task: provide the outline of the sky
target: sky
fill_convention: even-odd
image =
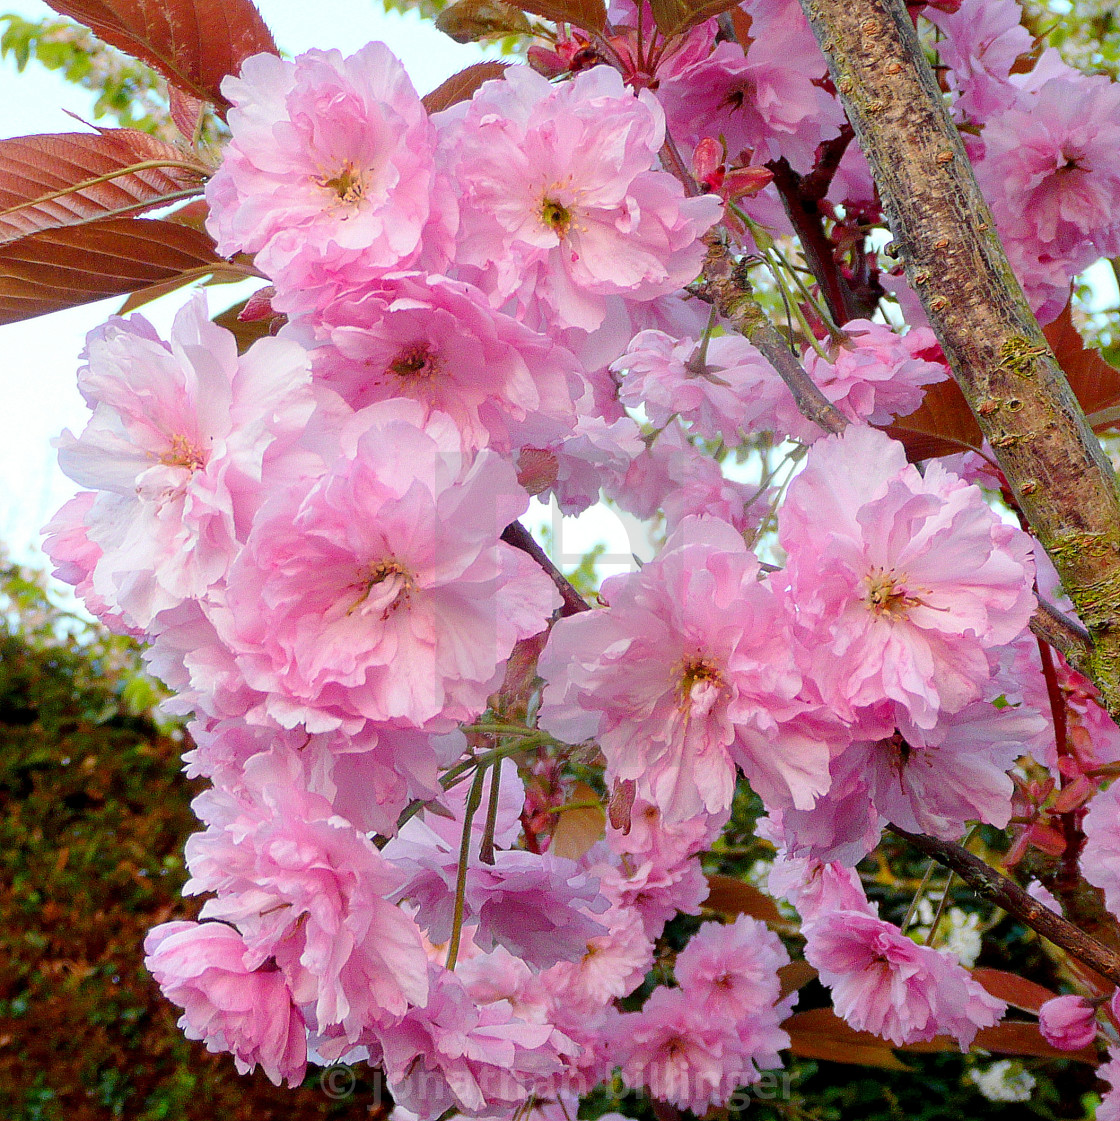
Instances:
[[[76,388],[76,374],[85,334],[118,310],[122,299],[111,299],[0,328],[0,538],[16,561],[47,565],[38,550],[39,529],[78,488],[58,470],[51,441],[66,427],[79,434],[89,414]],[[457,44],[414,14],[384,13],[379,0],[259,0],[258,6],[281,50],[293,55],[311,47],[338,48],[348,55],[372,39],[381,39],[401,58],[421,95],[483,56],[478,46]],[[10,58],[0,62],[0,138],[40,133],[84,130],[66,111],[90,119],[93,97],[32,62],[22,74]],[[534,503],[530,526],[550,525],[558,561],[575,566],[581,553],[601,539],[618,561],[600,566],[604,573],[631,567],[630,552],[649,553],[643,534],[602,509],[576,520],[562,519]],[[177,309],[186,301],[184,290],[147,305],[141,313],[165,334]],[[30,20],[54,15],[46,5],[35,0],[0,1],[0,12],[14,12]],[[215,313],[243,296],[233,286],[209,290],[211,307]]]

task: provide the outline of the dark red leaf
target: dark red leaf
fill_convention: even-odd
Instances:
[[[1120,371],[1108,364],[1097,350],[1086,347],[1072,319],[1071,305],[1067,304],[1058,317],[1043,328],[1043,332],[1083,409],[1097,430],[1115,426],[1119,418],[1100,418],[1101,422],[1094,423],[1094,415],[1116,408],[1120,403]]]
[[[37,232],[143,212],[201,191],[207,171],[192,155],[136,129],[115,129],[92,133],[71,133],[25,136],[0,141],[0,246]],[[142,164],[162,165],[132,171],[126,170]]]
[[[991,994],[1018,1009],[1036,1014],[1045,1002],[1054,998],[1057,994],[1034,982],[1012,973],[985,967],[976,967],[972,972],[974,978]]]
[[[737,7],[739,0],[649,0],[654,20],[659,30],[667,37],[681,34],[696,25],[733,8]]]
[[[518,7],[503,0],[458,0],[438,14],[435,20],[436,27],[455,41],[463,44],[488,38],[530,34],[531,26],[523,11]]]
[[[602,31],[606,23],[606,7],[602,0],[532,0],[525,2],[519,1],[519,7],[525,11],[539,16],[556,23],[567,23],[591,31]]]
[[[888,434],[903,443],[911,461],[979,449],[983,440],[979,427],[961,391],[954,381],[947,380],[930,386],[921,406],[913,413],[896,421],[885,429]]]
[[[842,1063],[877,1067],[895,1070],[909,1070],[893,1053],[891,1044],[869,1033],[856,1031],[836,1015],[832,1008],[820,1008],[797,1013],[787,1019],[781,1026],[790,1034],[792,1053],[803,1057],[822,1059]]]
[[[256,340],[273,335],[286,320],[285,316],[273,313],[255,318],[243,317],[243,313],[256,296],[254,295],[213,317],[214,322],[230,331],[235,336],[239,353],[244,353]]]
[[[218,88],[224,76],[238,73],[245,58],[261,52],[278,53],[271,34],[250,0],[48,0],[52,9],[89,27],[99,38],[150,65],[171,83],[192,96],[219,106],[229,105]]]
[[[989,1051],[1001,1054],[1047,1058],[1060,1058],[1095,1064],[1100,1062],[1096,1048],[1088,1047],[1073,1051],[1062,1050],[1051,1046],[1042,1036],[1036,1022],[1006,1021],[992,1027],[981,1029],[973,1041],[973,1049]],[[928,1041],[900,1046],[899,1050],[918,1053],[923,1053],[959,1050],[956,1040],[949,1036],[939,1035]]]
[[[453,75],[435,89],[422,98],[423,104],[429,113],[434,114],[465,100],[469,100],[485,81],[496,79],[502,79],[507,65],[496,61],[485,61],[472,65]]]
[[[183,283],[216,271],[225,272],[233,267],[216,254],[213,241],[204,233],[176,223],[147,219],[111,219],[84,225],[40,232],[0,247],[0,325],[116,295],[125,294],[180,279]]]
[[[786,921],[772,898],[750,883],[725,875],[714,874],[708,876],[709,893],[704,903],[706,908],[728,915],[745,914],[768,923],[786,924]]]

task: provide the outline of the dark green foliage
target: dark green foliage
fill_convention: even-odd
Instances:
[[[186,836],[198,826],[188,806],[195,791],[180,773],[181,732],[159,728],[148,713],[155,689],[140,673],[135,650],[127,641],[106,635],[53,608],[37,583],[18,569],[0,567],[0,1116],[6,1121],[105,1121],[119,1116],[135,1121],[281,1121],[367,1114],[375,1098],[368,1078],[337,1103],[319,1089],[317,1070],[303,1090],[275,1089],[261,1073],[240,1077],[228,1055],[209,1055],[201,1043],[187,1041],[176,1026],[178,1011],[165,1001],[142,966],[142,940],[149,927],[172,918],[191,917],[191,906],[178,896],[185,877],[181,853]]]

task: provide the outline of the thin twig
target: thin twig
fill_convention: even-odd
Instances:
[[[1070,665],[1082,672],[1084,663],[1091,653],[1092,641],[1090,634],[1081,624],[1064,613],[1054,605],[1039,599],[1037,608],[1029,624],[1033,633],[1061,653]]]
[[[555,565],[525,527],[520,522],[516,521],[506,527],[501,536],[502,540],[532,557],[549,576],[562,596],[563,604],[560,610],[560,616],[566,617],[591,609],[589,605]]]
[[[977,895],[997,905],[1051,942],[1116,984],[1120,985],[1120,955],[1036,900],[1017,884],[960,846],[922,834],[914,834],[893,825],[888,825],[887,830],[907,840],[917,849],[957,874]]]

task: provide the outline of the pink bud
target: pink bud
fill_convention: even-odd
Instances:
[[[723,147],[716,138],[706,137],[699,141],[694,151],[692,165],[692,174],[695,180],[717,191],[723,180],[722,166],[724,161]]]
[[[1041,1007],[1039,1014],[1039,1025],[1041,1033],[1048,1043],[1063,1050],[1077,1050],[1092,1043],[1096,1036],[1097,1028],[1095,1010],[1092,1004],[1080,995],[1064,995],[1048,1001]]]
[[[754,196],[773,180],[773,174],[769,169],[762,167],[745,167],[734,169],[727,173],[724,181],[722,193],[725,198],[739,198],[747,196]]]

